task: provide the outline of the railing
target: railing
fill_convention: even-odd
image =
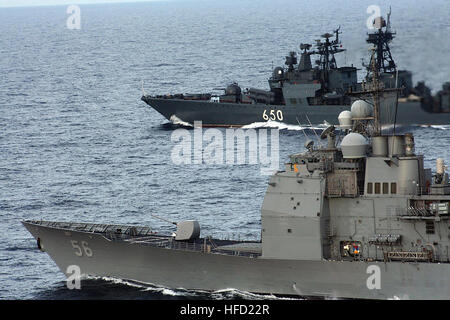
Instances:
[[[170,249],[222,254],[239,256],[254,257],[260,256],[260,254],[254,252],[221,248],[215,242],[229,241],[225,244],[256,243],[260,242],[260,240],[240,240],[242,238],[250,238],[248,237],[242,237],[237,233],[224,234],[222,238],[218,238],[214,239],[209,237],[192,241],[177,241],[171,236],[156,235],[151,228],[147,227],[116,225],[64,222],[36,221],[27,221],[31,223],[47,227],[62,229],[70,231],[76,231],[103,234],[102,235],[111,241],[123,241],[137,244]],[[231,240],[233,237],[238,240]]]
[[[431,261],[433,260],[433,256],[432,252],[428,251],[422,252],[397,252],[393,251],[391,252],[387,252],[386,255],[387,260],[391,260],[410,261]]]

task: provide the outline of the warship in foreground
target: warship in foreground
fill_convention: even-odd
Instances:
[[[222,95],[202,94],[183,94],[149,95],[144,92],[141,99],[170,121],[176,124],[192,125],[196,121],[202,121],[203,126],[222,127],[242,126],[271,120],[289,124],[308,123],[321,124],[325,121],[332,124],[337,124],[336,120],[340,112],[351,109],[351,92],[360,90],[363,83],[357,82],[357,68],[352,66],[337,67],[335,55],[345,51],[339,41],[339,29],[332,34],[328,33],[322,35],[323,41],[319,39],[314,46],[307,44],[300,44],[301,53],[300,62],[297,64],[297,52],[290,52],[286,59],[287,68],[276,67],[269,81],[270,91],[250,88],[243,91],[237,83],[229,84]],[[450,82],[445,83],[442,90],[433,97],[429,88],[421,81],[413,88],[411,71],[398,70],[390,51],[389,44],[393,39],[395,34],[390,28],[390,12],[386,22],[382,17],[374,20],[375,31],[368,34],[367,43],[376,46],[376,65],[380,74],[380,80],[388,87],[404,87],[402,94],[398,96],[397,125],[450,125]],[[385,124],[394,123],[393,114],[387,114],[380,121]],[[318,56],[314,68],[311,62],[311,56]],[[390,103],[395,106],[396,96]]]
[[[353,102],[351,111],[344,111],[339,115],[340,131],[331,126],[322,132],[321,137],[327,141],[325,146],[314,146],[313,141],[307,141],[305,152],[291,155],[284,171],[278,171],[270,178],[261,211],[261,237],[259,241],[238,241],[201,237],[199,223],[194,220],[178,222],[176,234],[158,235],[149,227],[98,224],[74,222],[26,221],[22,222],[37,241],[39,249],[48,253],[64,274],[72,264],[78,266],[84,275],[113,277],[176,288],[207,290],[213,291],[230,288],[256,293],[269,293],[277,295],[328,296],[343,298],[389,299],[393,298],[426,299],[450,299],[450,186],[443,159],[438,159],[435,175],[424,167],[424,157],[416,153],[413,134],[382,135],[380,119],[384,97],[397,93],[395,89],[384,89],[375,70],[371,83],[366,84],[355,96],[360,99]]]

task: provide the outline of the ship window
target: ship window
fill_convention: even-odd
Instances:
[[[368,194],[372,194],[373,192],[373,185],[371,182],[367,184],[367,192]]]
[[[381,184],[379,183],[375,183],[375,194],[380,194],[381,192]]]
[[[383,183],[383,194],[388,194],[389,192],[389,183]]]
[[[297,102],[296,98],[291,98],[290,100],[291,104],[297,104]]]
[[[397,187],[395,182],[394,182],[392,183],[391,184],[391,194],[396,194],[397,192]]]

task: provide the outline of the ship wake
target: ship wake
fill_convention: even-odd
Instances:
[[[322,130],[326,128],[327,128],[328,124],[321,124],[313,126],[307,126],[288,124],[281,122],[269,120],[270,121],[259,122],[255,122],[251,124],[243,126],[242,129],[258,129],[262,128],[275,129],[292,131],[313,130]]]
[[[189,123],[184,121],[176,116],[177,115],[172,115],[170,118],[170,122],[174,125],[186,127],[193,127],[193,125]]]
[[[430,126],[426,125],[422,125],[419,127],[429,127],[434,129],[445,130],[450,130],[450,125],[428,125]]]
[[[271,294],[257,294],[232,288],[228,288],[214,291],[196,290],[192,290],[181,288],[175,289],[148,283],[145,283],[133,280],[129,280],[112,277],[99,277],[89,276],[86,280],[91,280],[104,282],[106,286],[110,284],[114,285],[123,286],[130,289],[134,289],[138,292],[144,292],[149,294],[149,298],[159,296],[163,299],[203,299],[207,300],[211,299],[216,300],[230,300],[234,299],[253,300],[304,300],[300,297],[290,297],[278,296]]]

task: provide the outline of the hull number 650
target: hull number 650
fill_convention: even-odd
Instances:
[[[283,115],[282,110],[271,110],[268,112],[269,111],[265,109],[262,116],[265,121],[272,120],[277,120],[282,121],[283,119]]]

